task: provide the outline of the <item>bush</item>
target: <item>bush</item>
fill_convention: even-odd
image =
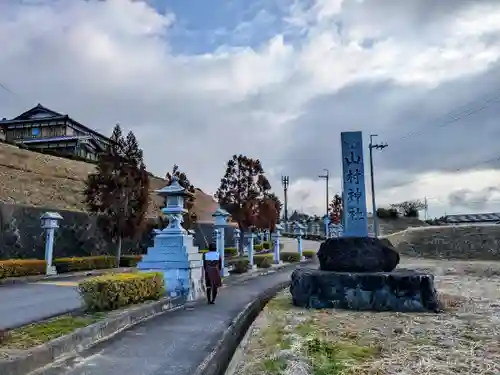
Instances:
[[[269,268],[267,267],[261,267],[261,264],[267,260],[271,262],[268,264],[272,264],[273,258],[273,254],[257,254],[253,256],[254,262],[254,263],[257,267],[262,268]]]
[[[316,251],[312,250],[303,250],[303,256],[307,259],[313,259],[316,255]]]
[[[230,248],[225,248],[224,252],[225,257],[233,257],[238,255],[238,249],[234,247],[228,247]]]
[[[136,267],[138,263],[142,260],[143,255],[125,255],[120,258],[120,267]]]
[[[254,247],[254,251],[259,251],[263,250],[263,244],[255,244]]]
[[[249,267],[249,260],[247,259],[240,259],[233,263],[233,268],[231,271],[231,273],[238,274],[246,273],[248,271]]]
[[[270,241],[265,241],[267,242],[263,242],[263,249],[272,249],[273,247],[273,243]]]
[[[37,275],[44,274],[46,270],[46,263],[44,260],[30,259],[14,259],[8,260],[0,261],[0,279],[11,277],[17,277],[24,276]]]
[[[233,247],[229,247],[231,248],[225,248],[224,251],[224,256],[227,257],[233,257],[238,255],[238,249]],[[201,249],[200,248],[199,253],[203,254],[208,252],[208,249]]]
[[[148,272],[146,273],[131,273],[113,274],[95,277],[81,281],[78,286],[78,290],[84,301],[88,310],[93,311],[105,311],[117,309],[124,306],[144,302],[148,300],[157,300],[162,297],[165,291],[164,278],[162,273],[156,272]]]
[[[299,253],[291,252],[281,252],[280,255],[280,260],[284,262],[292,263],[299,262],[300,260]]]
[[[258,268],[270,268],[272,266],[273,262],[273,257],[264,257],[260,263],[260,264],[257,265]]]
[[[381,218],[390,219],[396,219],[399,217],[399,213],[397,209],[393,208],[378,208],[377,211],[377,217]]]
[[[97,269],[101,269],[116,268],[116,258],[113,256],[92,256],[90,257],[83,257],[61,258],[56,258],[53,265],[55,266],[58,273],[64,273],[71,272],[92,270]]]

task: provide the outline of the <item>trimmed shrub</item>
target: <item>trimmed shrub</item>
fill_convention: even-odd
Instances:
[[[263,250],[263,244],[255,244],[254,247],[254,251],[259,251]]]
[[[292,263],[299,262],[300,260],[299,253],[297,252],[281,252],[280,255],[280,260],[284,262]]]
[[[259,268],[268,268],[266,267],[261,267],[262,262],[263,262],[267,259],[271,261],[270,265],[271,264],[273,259],[273,254],[257,254],[253,256],[254,262],[254,264]]]
[[[238,255],[238,249],[233,247],[229,247],[231,248],[225,248],[224,251],[224,256],[227,257],[233,257]],[[200,248],[199,253],[207,253],[208,251],[208,249],[201,249]]]
[[[265,256],[267,257],[263,257],[263,258],[261,261],[257,266],[259,268],[265,268],[263,269],[269,268],[272,266],[273,262],[273,257]]]
[[[313,259],[316,255],[316,251],[312,250],[303,250],[303,256],[307,259]]]
[[[233,264],[233,268],[230,272],[234,274],[239,274],[246,273],[249,269],[249,260],[247,259],[239,259]]]
[[[117,267],[116,260],[115,256],[94,256],[90,257],[83,257],[61,258],[56,258],[54,261],[54,265],[58,273],[64,273],[71,272],[84,271],[98,269],[104,269],[115,268]]]
[[[273,247],[273,245],[271,241],[267,241],[262,243],[263,247],[263,249],[272,249]]]
[[[238,249],[234,247],[228,247],[230,248],[225,248],[224,252],[224,256],[227,257],[233,257],[238,255]]]
[[[95,277],[84,280],[79,283],[78,288],[80,294],[85,303],[87,310],[92,311],[107,311],[117,309],[129,305],[144,302],[148,300],[158,300],[165,292],[164,278],[162,273],[156,272],[148,272],[146,273],[131,273],[113,274]]]
[[[11,277],[16,277],[45,274],[46,269],[46,263],[44,260],[30,259],[14,259],[8,260],[0,261],[0,279]]]
[[[136,267],[138,263],[142,260],[143,255],[125,255],[120,258],[120,267]]]

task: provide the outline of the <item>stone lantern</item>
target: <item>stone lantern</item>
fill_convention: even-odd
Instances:
[[[64,219],[59,213],[55,212],[45,212],[41,217],[41,226],[46,232],[45,251],[46,271],[46,275],[53,275],[57,274],[56,268],[52,265],[53,257],[53,252],[54,238],[55,230],[59,228],[59,222]]]

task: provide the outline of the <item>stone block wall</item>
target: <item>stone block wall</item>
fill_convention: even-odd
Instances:
[[[40,225],[40,216],[47,211],[55,211],[61,214],[63,220],[60,224],[60,228],[56,231],[54,249],[54,257],[63,257],[99,255],[115,255],[116,245],[104,237],[97,225],[96,218],[80,211],[57,210],[41,207],[37,207],[12,204],[0,203],[0,259],[18,258],[23,259],[33,258],[44,259],[45,234]],[[157,222],[150,218],[143,235],[136,240],[124,240],[122,246],[122,254],[141,254],[146,253],[147,248],[153,245],[152,229],[157,227]],[[213,239],[212,234],[215,226],[211,223],[200,223],[195,226],[194,244],[200,248],[205,249]],[[233,229],[227,228],[225,236],[226,247],[234,246]]]
[[[100,255],[115,253],[115,245],[104,237],[96,224],[96,219],[83,212],[47,209],[46,208],[0,203],[0,259],[19,258],[25,259],[29,258],[44,259],[45,233],[41,228],[40,217],[45,211],[57,211],[64,218],[55,234],[54,257],[60,257]],[[145,252],[146,248],[152,244],[152,238],[147,231],[142,237],[135,241],[124,240],[122,250],[124,254]]]
[[[401,254],[410,256],[442,259],[481,260],[496,260],[500,261],[500,225],[490,224],[492,225],[466,225],[444,226],[431,226],[419,228],[409,228],[403,231],[391,234],[386,236]]]

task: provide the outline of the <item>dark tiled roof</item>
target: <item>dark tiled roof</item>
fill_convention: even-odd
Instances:
[[[486,213],[482,214],[475,214],[453,215],[449,215],[445,216],[446,222],[451,223],[464,223],[487,222],[495,222],[500,221],[500,213]]]

